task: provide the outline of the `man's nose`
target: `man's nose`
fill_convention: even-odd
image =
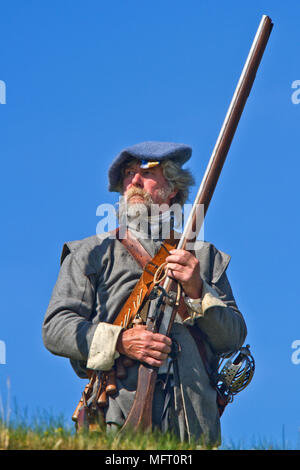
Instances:
[[[142,175],[138,172],[137,171],[132,179],[131,184],[137,186],[143,187],[143,179]]]

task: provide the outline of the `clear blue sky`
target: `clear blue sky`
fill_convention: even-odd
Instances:
[[[207,216],[205,226],[205,238],[233,257],[228,272],[237,302],[247,321],[249,342],[256,360],[256,372],[252,383],[227,409],[222,419],[223,437],[227,441],[250,443],[262,439],[281,444],[283,429],[290,446],[299,446],[300,409],[299,390],[300,365],[292,364],[292,342],[300,338],[299,317],[299,138],[300,105],[292,102],[292,83],[300,78],[299,51],[299,27],[300,5],[298,1],[256,0],[247,3],[230,0],[224,2],[163,0],[159,1],[116,0],[112,2],[68,0],[13,1],[1,3],[0,30],[1,65],[0,78],[6,85],[6,104],[0,105],[1,139],[1,282],[0,339],[6,343],[6,364],[0,364],[0,387],[2,399],[6,401],[6,378],[11,378],[11,393],[20,408],[48,410],[71,417],[85,383],[76,377],[66,359],[53,356],[42,346],[41,325],[58,272],[60,252],[64,242],[95,234],[98,221],[96,210],[99,204],[116,202],[116,195],[107,191],[107,170],[111,160],[125,146],[146,140],[181,141],[194,147],[189,167],[200,183],[262,14],[270,15],[274,23],[274,28]]]

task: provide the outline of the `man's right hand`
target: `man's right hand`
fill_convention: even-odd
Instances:
[[[161,367],[167,358],[169,353],[171,352],[171,348],[172,342],[170,338],[159,333],[154,333],[147,330],[145,325],[137,325],[135,327],[122,331],[119,336],[117,343],[117,351],[121,354],[128,356],[129,358],[143,362],[151,366],[157,367]]]

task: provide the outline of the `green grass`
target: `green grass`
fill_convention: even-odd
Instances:
[[[4,421],[0,419],[0,450],[173,450],[180,451],[208,449],[195,442],[190,443],[186,442],[180,442],[176,437],[169,433],[163,434],[157,431],[145,433],[128,433],[124,435],[109,435],[105,431],[81,432],[76,433],[73,426],[65,425],[65,421],[62,417],[54,418],[50,415],[44,412],[39,414],[30,420],[30,424],[27,424],[24,416],[18,422],[15,420],[8,424]],[[228,441],[224,440],[220,448],[222,450],[278,450],[289,449],[288,443],[275,443],[263,438],[252,438],[250,443]]]
[[[162,434],[158,432],[118,435],[108,435],[104,431],[82,432],[77,433],[73,430],[59,426],[57,427],[50,426],[45,428],[39,424],[38,426],[12,425],[8,426],[0,422],[0,450],[191,450],[200,449],[200,445],[183,442],[179,442],[178,439],[170,434]]]

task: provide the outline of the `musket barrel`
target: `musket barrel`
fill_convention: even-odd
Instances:
[[[245,105],[255,79],[256,74],[266,46],[273,27],[272,21],[269,16],[263,15],[253,41],[229,107],[219,134],[193,205],[177,247],[179,249],[186,249],[187,243],[191,244],[196,241],[198,235],[201,228],[221,172],[233,138]],[[160,331],[164,332],[168,331],[169,315],[165,312]],[[171,286],[172,280],[167,277],[164,283],[164,289],[168,292]]]
[[[196,197],[195,201],[181,238],[177,248],[184,249],[187,242],[195,241],[201,228],[203,221],[199,221],[200,212],[198,206],[203,204],[204,208],[201,211],[205,216],[223,166],[233,138],[245,105],[250,92],[262,57],[273,26],[272,20],[268,16],[263,15],[244,66],[218,137]]]

